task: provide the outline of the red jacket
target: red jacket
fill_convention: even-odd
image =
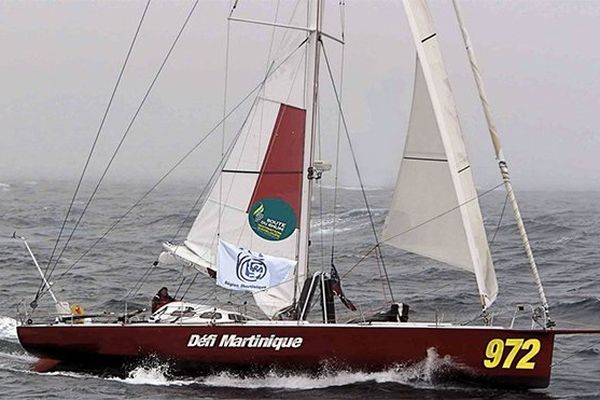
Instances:
[[[175,299],[169,295],[163,296],[157,293],[152,299],[151,308],[153,314],[155,312],[163,306],[171,302],[175,301]]]

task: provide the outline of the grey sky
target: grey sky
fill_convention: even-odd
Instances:
[[[600,115],[596,108],[600,91],[599,2],[567,1],[463,1],[463,10],[483,72],[517,189],[561,188],[574,189],[600,189]],[[75,179],[80,172],[145,2],[85,1],[54,2],[0,1],[0,182],[62,178]],[[346,1],[347,46],[345,64],[344,106],[362,168],[369,186],[391,185],[394,181],[410,107],[414,62],[414,50],[400,1]],[[187,151],[222,115],[225,31],[229,1],[201,1],[183,36],[118,157],[110,179],[157,179],[179,156]],[[120,137],[192,2],[188,1],[163,2],[153,1],[105,128],[92,172],[97,174]],[[478,186],[486,188],[499,182],[491,146],[451,5],[448,1],[430,1],[458,106]],[[257,83],[264,67],[270,34],[270,29],[233,23],[228,104],[232,104]],[[214,164],[218,137],[199,150],[179,172],[177,178],[202,178]],[[246,1],[242,1],[237,16],[272,20],[275,1]],[[331,1],[327,10],[328,31],[339,33],[338,1]],[[350,164],[345,162],[343,178],[345,185],[356,185]],[[339,53],[331,43],[332,58],[339,61]],[[293,3],[282,0],[282,11]],[[331,122],[336,118],[324,112]]]

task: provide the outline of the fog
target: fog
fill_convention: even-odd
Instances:
[[[597,110],[600,90],[599,1],[462,1],[463,11],[480,63],[516,189],[600,189],[600,114]],[[112,1],[16,2],[2,1],[0,5],[0,182],[57,179],[75,181],[82,169],[145,4],[145,1]],[[223,116],[227,19],[230,1],[201,1],[132,128],[107,178],[114,181],[155,181],[219,121]],[[368,187],[391,186],[395,180],[409,114],[415,61],[414,49],[400,1],[345,0],[346,41],[343,94],[344,110],[361,169]],[[193,3],[189,1],[155,1],[151,4],[105,125],[90,170],[90,182],[103,169]],[[430,1],[430,5],[457,102],[478,188],[489,188],[501,181],[451,3],[447,1]],[[272,28],[231,22],[227,103],[229,109],[262,79]],[[172,179],[201,180],[208,176],[218,161],[219,134],[215,134],[179,168]],[[272,21],[278,1],[241,1],[235,16]],[[333,100],[324,98],[325,129],[320,130],[325,140],[332,144],[337,120]],[[327,3],[325,30],[339,37],[340,21],[337,0]],[[346,147],[342,147],[344,156],[340,173],[343,186],[358,185]],[[340,48],[329,42],[333,61],[339,73]],[[294,2],[281,0],[279,10],[282,22]],[[233,130],[243,117],[243,107],[225,126]],[[334,153],[322,156],[332,162]],[[322,93],[331,97],[331,89]]]

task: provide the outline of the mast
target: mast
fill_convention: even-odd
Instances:
[[[320,44],[322,26],[323,6],[322,0],[314,0],[309,3],[309,27],[310,31],[308,59],[311,71],[307,73],[308,78],[307,87],[307,98],[311,103],[307,108],[306,125],[310,127],[310,132],[305,138],[303,176],[300,230],[298,249],[298,265],[296,269],[295,282],[299,282],[299,275],[308,273],[310,225],[311,202],[313,187],[313,166],[315,147],[314,145],[318,123],[318,100],[319,86]],[[294,289],[298,292],[297,283]],[[299,293],[295,293],[296,300]]]
[[[520,236],[538,291],[545,314],[546,320],[546,325],[548,328],[554,326],[554,322],[550,319],[549,307],[545,293],[528,237],[517,202],[510,178],[508,167],[503,152],[499,136],[491,111],[481,74],[470,39],[468,32],[464,24],[461,12],[458,4],[456,0],[452,0],[456,15],[477,87],[491,138],[502,178],[519,232]]]

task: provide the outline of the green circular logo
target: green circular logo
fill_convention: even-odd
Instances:
[[[254,203],[250,209],[248,215],[250,227],[259,236],[267,240],[274,241],[278,241],[283,240],[290,236],[294,231],[297,225],[297,219],[291,206],[283,200],[276,198],[264,198]]]

